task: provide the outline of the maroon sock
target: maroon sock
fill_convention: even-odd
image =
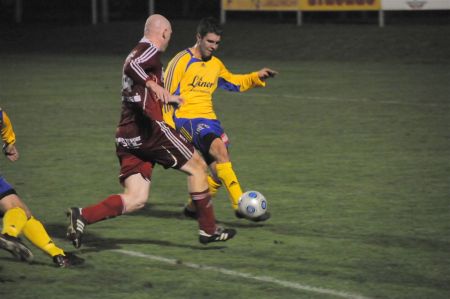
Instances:
[[[88,222],[86,223],[90,224],[103,220],[121,215],[123,212],[124,207],[123,202],[121,196],[117,195],[111,195],[105,199],[97,204],[86,207],[81,209],[82,217]]]
[[[214,212],[210,194],[208,189],[204,190],[206,191],[201,192],[197,192],[189,193],[196,208],[198,216],[198,221],[200,229],[204,231],[209,234],[213,234],[216,229],[216,225]]]

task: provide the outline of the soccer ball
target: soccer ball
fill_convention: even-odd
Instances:
[[[238,206],[239,212],[245,216],[250,219],[256,218],[260,216],[265,214],[267,210],[267,201],[265,197],[261,193],[257,191],[248,191],[243,193],[238,202]]]

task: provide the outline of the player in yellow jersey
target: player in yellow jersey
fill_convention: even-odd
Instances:
[[[19,237],[21,233],[36,246],[52,257],[54,262],[57,267],[66,267],[74,265],[81,264],[84,260],[71,253],[66,252],[62,249],[56,246],[49,236],[41,222],[33,217],[29,209],[20,198],[10,184],[0,175],[0,214],[3,214],[3,227],[0,236],[0,248],[8,251],[18,259],[23,261],[32,262],[33,255],[29,248],[22,243]],[[7,158],[13,162],[18,160],[19,154],[15,145],[16,139],[11,122],[7,114],[0,109],[0,122],[1,138],[3,142],[3,151]]]
[[[165,105],[163,109],[165,121],[173,126],[187,138],[201,152],[211,171],[211,175],[208,179],[211,194],[215,195],[219,187],[224,185],[228,192],[235,215],[239,218],[245,218],[238,210],[238,201],[243,192],[232,165],[228,151],[229,141],[213,109],[213,94],[217,87],[230,91],[242,92],[255,87],[264,87],[266,79],[273,77],[278,73],[274,70],[266,68],[247,74],[234,74],[228,71],[222,62],[212,54],[218,49],[223,29],[215,18],[205,18],[200,21],[197,29],[196,44],[192,47],[178,53],[169,63],[165,75],[165,85],[171,94],[178,95],[183,99],[183,103],[177,107]],[[184,215],[196,218],[195,208],[190,201],[184,208]],[[267,213],[252,221],[264,221],[270,218],[271,214]]]

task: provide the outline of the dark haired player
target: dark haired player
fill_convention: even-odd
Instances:
[[[164,105],[164,119],[186,137],[202,154],[211,171],[212,175],[207,177],[211,194],[215,195],[219,187],[223,184],[228,192],[235,215],[239,218],[245,218],[238,210],[238,201],[243,192],[232,165],[228,151],[229,140],[223,128],[214,111],[213,106],[212,96],[217,87],[236,92],[243,92],[254,87],[263,87],[267,78],[274,77],[278,72],[268,68],[264,68],[258,71],[247,74],[236,74],[230,73],[221,61],[213,55],[218,48],[221,41],[222,28],[215,18],[203,18],[197,28],[196,42],[194,46],[178,53],[169,63],[166,72],[166,88],[174,95],[180,95],[184,103],[174,109],[174,105]],[[184,210],[185,215],[194,218],[198,216],[198,211],[193,203],[189,201]],[[271,214],[267,213],[251,221],[263,221],[268,220]]]

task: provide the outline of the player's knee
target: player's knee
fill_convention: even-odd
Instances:
[[[145,205],[147,201],[142,200],[138,199],[139,200],[134,199],[136,200],[132,200],[127,202],[126,201],[125,210],[126,213],[130,213],[141,209],[144,208]]]
[[[209,151],[210,155],[213,156],[216,162],[221,163],[229,162],[229,157],[228,150],[225,144],[220,138],[216,138],[211,144]]]
[[[126,213],[130,213],[141,209],[144,208],[148,200],[148,195],[143,193],[144,192],[134,192],[136,193],[131,193],[123,194],[122,197],[124,202],[125,210]]]
[[[126,210],[124,210],[128,213],[132,213],[131,212],[137,211],[145,207],[146,202],[138,201],[140,202],[134,202],[130,207],[126,207]]]
[[[180,168],[180,170],[186,173],[195,181],[206,181],[207,173],[207,165],[206,163],[197,151],[195,151],[193,155],[187,163]]]
[[[29,218],[33,215],[29,209],[16,193],[15,192],[8,195],[7,195],[0,200],[0,210],[4,213],[8,210],[14,208],[20,208],[24,210],[27,217],[28,218]]]

